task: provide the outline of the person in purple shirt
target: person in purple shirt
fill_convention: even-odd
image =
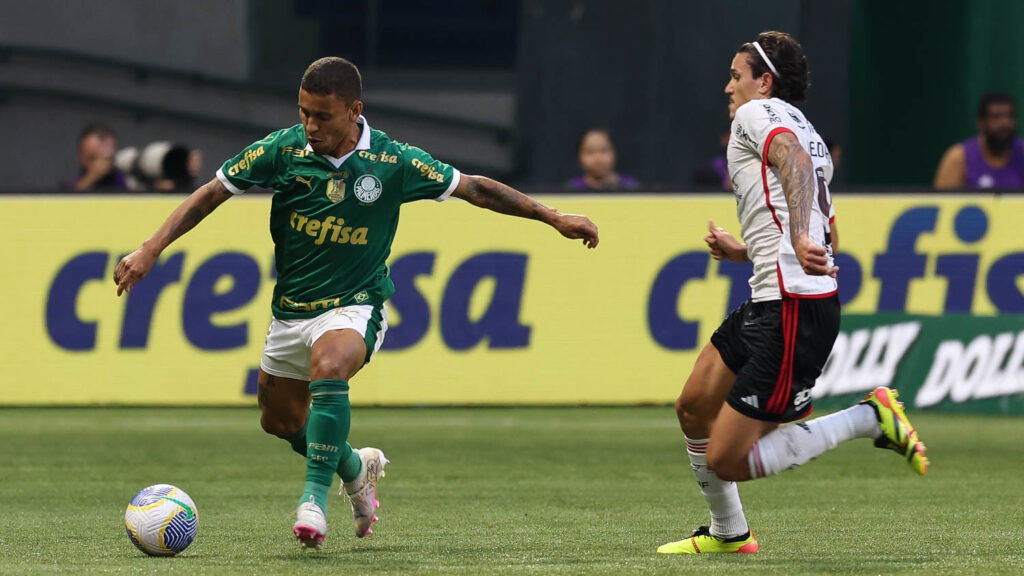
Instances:
[[[97,189],[103,189],[126,190],[127,186],[125,174],[119,171],[114,165],[114,157],[118,144],[116,133],[109,127],[99,124],[88,124],[79,135],[77,157],[79,168],[79,174],[75,179],[65,182],[63,186],[72,190],[81,191]]]
[[[935,175],[934,184],[935,189],[1024,189],[1024,141],[1017,137],[1017,122],[1015,114],[1015,102],[1010,95],[999,93],[988,93],[981,98],[977,112],[978,136],[953,145],[946,152],[941,160]]]
[[[609,131],[603,128],[592,128],[584,132],[578,143],[578,157],[583,174],[569,181],[567,188],[579,191],[602,191],[633,190],[641,187],[641,183],[636,178],[616,172],[615,168],[616,154]]]

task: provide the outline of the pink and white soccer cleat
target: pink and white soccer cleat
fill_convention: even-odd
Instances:
[[[385,476],[384,468],[389,462],[381,450],[370,447],[364,447],[357,451],[362,462],[363,467],[358,478],[350,483],[344,483],[339,492],[345,494],[350,501],[353,513],[355,533],[357,537],[362,538],[372,533],[371,525],[378,519],[375,513],[380,504],[376,496],[376,486],[378,481]]]
[[[300,542],[303,548],[313,548],[319,550],[322,546],[327,533],[327,521],[324,513],[320,507],[312,502],[303,502],[297,509],[297,519],[293,527],[293,534]]]

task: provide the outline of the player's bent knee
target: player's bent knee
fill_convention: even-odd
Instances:
[[[266,433],[280,437],[290,437],[300,432],[304,424],[304,420],[296,417],[286,417],[264,411],[261,416],[260,423],[262,428]]]
[[[335,379],[348,380],[357,372],[362,365],[363,357],[350,353],[338,353],[318,358],[311,368],[311,372],[317,375],[317,379]]]
[[[678,418],[682,419],[684,414],[686,410],[687,404],[683,394],[680,394],[675,403],[675,408]]]
[[[716,411],[710,410],[706,402],[702,402],[702,398],[691,395],[687,395],[685,392],[677,398],[675,406],[678,419],[684,431],[693,430],[702,430],[707,428],[714,419]]]
[[[739,458],[735,455],[723,454],[709,450],[707,454],[707,462],[708,468],[714,472],[722,481],[740,482],[751,479],[746,459],[746,454]]]

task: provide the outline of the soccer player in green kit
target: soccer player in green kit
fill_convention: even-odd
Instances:
[[[582,240],[590,249],[598,245],[598,228],[585,216],[560,213],[499,182],[480,176],[466,175],[413,146],[391,140],[385,133],[371,129],[363,114],[361,73],[346,59],[329,57],[312,63],[302,77],[298,101],[301,124],[268,135],[223,164],[216,177],[192,193],[141,247],[121,260],[113,273],[119,296],[145,277],[165,248],[233,195],[256,185],[274,190],[269,228],[274,242],[277,279],[272,302],[273,317],[260,365],[258,395],[263,430],[287,440],[295,451],[307,458],[306,486],[299,502],[293,533],[304,547],[320,548],[327,533],[325,508],[334,473],[339,475],[352,506],[357,537],[369,535],[377,506],[376,485],[388,461],[378,448],[353,449],[347,442],[350,425],[349,381],[381,346],[388,323],[385,302],[395,290],[386,265],[403,203],[423,199],[444,200],[451,195],[499,213],[543,221],[567,238]]]

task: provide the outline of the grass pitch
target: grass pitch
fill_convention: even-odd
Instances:
[[[1024,418],[911,413],[934,462],[927,478],[917,477],[896,454],[872,448],[867,441],[853,441],[798,470],[740,485],[748,517],[762,547],[758,555],[681,557],[655,555],[657,545],[686,536],[708,516],[685,457],[672,408],[354,409],[352,444],[381,446],[392,461],[378,490],[383,504],[374,535],[361,541],[353,537],[348,505],[338,496],[329,506],[330,533],[322,553],[303,553],[289,533],[303,482],[303,463],[284,442],[261,433],[255,409],[2,409],[0,422],[0,574],[493,574],[928,574],[1022,574],[1024,566]],[[196,541],[178,558],[148,558],[136,550],[125,535],[122,521],[125,505],[138,489],[161,481],[182,487],[196,500],[201,524]]]

